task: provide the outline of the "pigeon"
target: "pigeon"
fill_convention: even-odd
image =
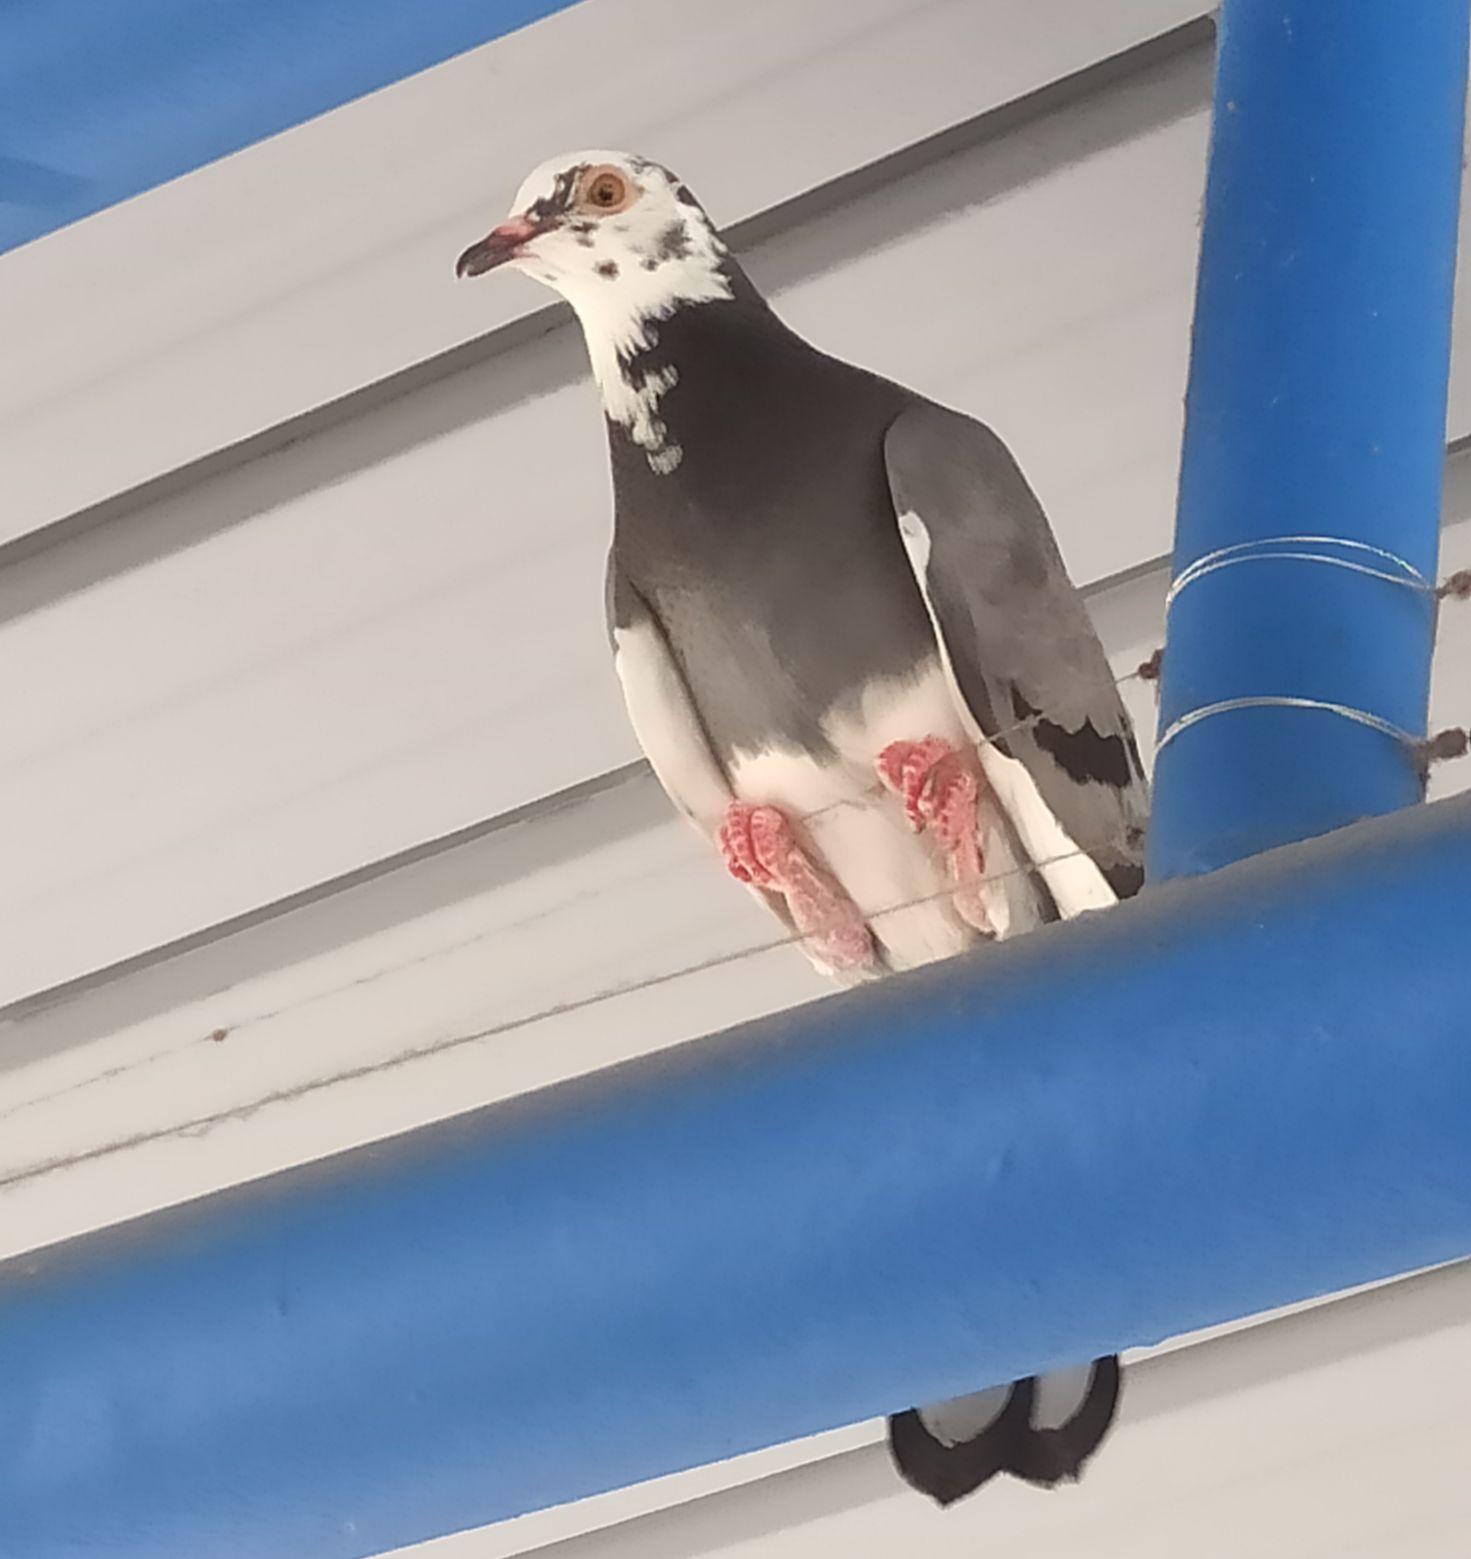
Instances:
[[[687,186],[663,165],[628,153],[595,149],[550,160],[525,179],[507,218],[457,259],[461,278],[509,265],[556,290],[578,316],[605,418],[616,511],[605,586],[613,659],[633,731],[666,794],[821,971],[846,984],[860,983],[1112,904],[1142,887],[1147,788],[1135,738],[1106,659],[1038,501],[1004,442],[982,422],[814,348],[777,317]],[[946,1506],[1004,1472],[1042,1487],[1076,1479],[1112,1424],[1121,1391],[1115,1356],[890,1416],[890,1455],[907,1482]]]

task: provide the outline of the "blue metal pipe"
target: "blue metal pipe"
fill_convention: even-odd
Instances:
[[[1337,536],[1389,550],[1432,579],[1436,568],[1468,40],[1467,0],[1226,0],[1221,10],[1215,101],[1181,477],[1174,573],[1223,547],[1281,536]],[[1425,730],[1434,608],[1427,596],[1329,565],[1279,561],[1230,566],[1197,581],[1179,596],[1168,621],[1160,730],[1190,711],[1240,697],[1294,695],[1363,709],[1417,736]],[[1418,801],[1421,781],[1401,742],[1323,710],[1256,708],[1221,714],[1183,731],[1158,756],[1148,861],[1153,879],[1192,873]],[[1373,553],[1340,554],[1373,565]]]
[[[320,0],[126,0],[42,0],[0,7],[0,253],[521,28],[565,7],[573,0]]]
[[[30,1559],[257,1559],[264,1554],[348,1559],[1471,1252],[1471,960],[1466,957],[1471,798],[1457,798],[1281,850],[1010,943],[20,1258],[0,1267],[0,1550]]]

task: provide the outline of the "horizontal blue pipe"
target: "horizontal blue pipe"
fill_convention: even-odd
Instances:
[[[4,251],[562,9],[569,0],[56,0],[4,0],[0,5],[0,252]],[[495,145],[497,108],[494,77],[486,75],[486,153]]]
[[[1462,797],[1264,856],[1096,915],[15,1260],[0,1267],[0,1548],[27,1559],[259,1559],[263,1554],[348,1559],[1471,1252],[1471,960],[1466,955],[1471,799]]]
[[[1433,579],[1436,570],[1468,43],[1468,0],[1226,0],[1221,10],[1215,99],[1193,338],[1174,563],[1176,572],[1223,547],[1281,536],[1334,536],[1388,549]],[[1344,569],[1292,561],[1229,566],[1188,586],[1170,612],[1162,682],[1161,729],[1188,712],[1238,697],[1300,696],[1368,711],[1417,736],[1425,730],[1435,607],[1427,597]],[[1186,875],[1417,801],[1421,779],[1401,742],[1329,712],[1275,707],[1223,713],[1185,730],[1158,754],[1148,856],[1151,877]],[[1373,564],[1374,556],[1352,550],[1338,555]]]

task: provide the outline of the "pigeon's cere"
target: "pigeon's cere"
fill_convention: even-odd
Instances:
[[[634,731],[669,797],[824,972],[852,983],[1110,904],[1141,886],[1146,792],[1131,727],[1085,608],[1068,578],[1044,513],[1006,446],[987,426],[817,350],[788,330],[750,283],[699,203],[670,171],[641,157],[599,150],[552,160],[528,178],[505,220],[459,258],[462,276],[513,265],[563,294],[580,320],[606,417],[616,502],[607,600],[617,669]],[[1120,1387],[1116,1360],[1012,1384],[893,1417],[889,1443],[903,1476],[945,1504],[1003,1471],[1045,1486],[1075,1478],[1110,1426]]]

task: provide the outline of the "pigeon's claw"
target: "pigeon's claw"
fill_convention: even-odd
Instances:
[[[825,868],[799,842],[789,819],[776,807],[734,801],[729,808],[716,837],[729,872],[738,879],[782,897],[811,958],[833,972],[863,969],[874,963],[874,940],[860,909]]]
[[[938,737],[928,737],[920,741],[897,741],[884,748],[877,758],[875,766],[883,783],[901,798],[907,819],[915,832],[922,832],[926,827],[932,802],[932,778],[939,762],[954,752],[949,743]]]
[[[980,841],[979,801],[984,781],[977,756],[971,748],[958,748],[934,736],[918,741],[897,741],[882,749],[874,763],[881,781],[900,797],[912,828],[929,833],[945,854],[947,874],[956,887],[952,902],[958,915],[975,929],[995,936],[995,928],[985,906],[982,889],[985,863]]]

